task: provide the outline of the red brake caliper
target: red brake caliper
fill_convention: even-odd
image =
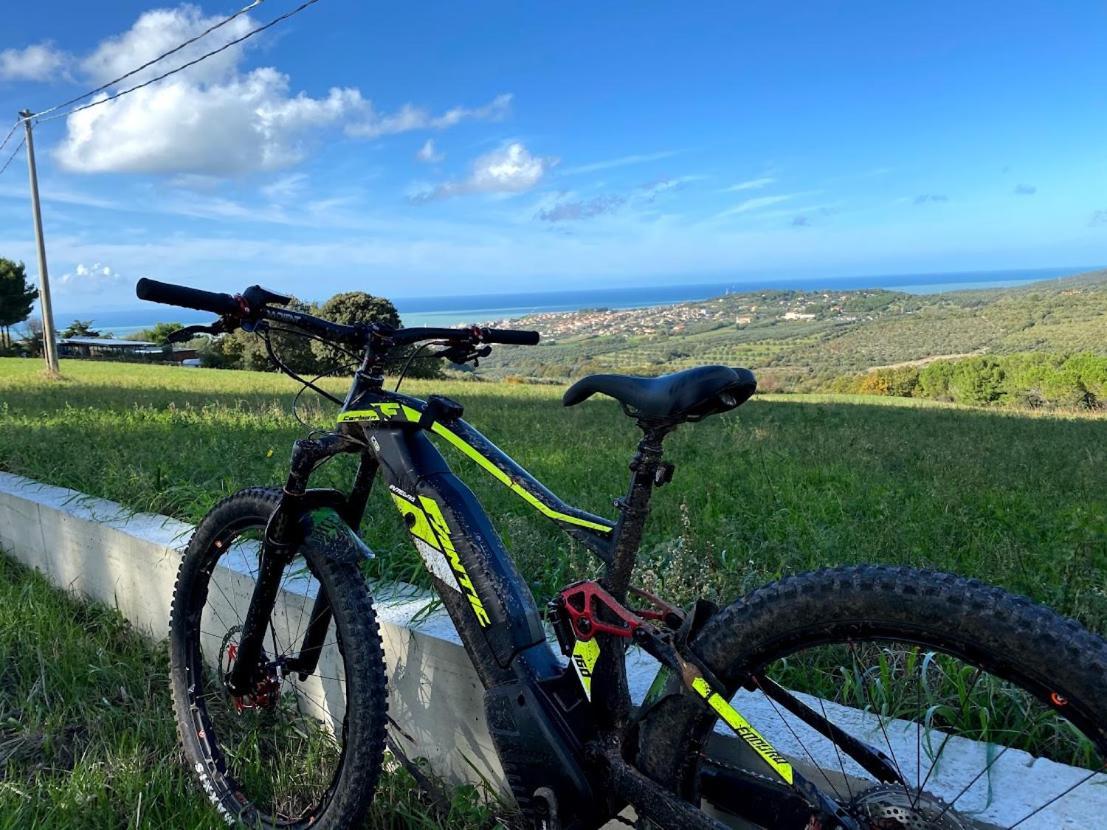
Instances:
[[[231,695],[232,702],[237,713],[252,709],[268,708],[275,704],[279,696],[280,681],[275,671],[270,671],[267,667],[263,667],[264,676],[257,683],[253,693],[242,695]],[[226,662],[225,675],[230,673],[238,654],[238,643],[228,642],[225,647]]]

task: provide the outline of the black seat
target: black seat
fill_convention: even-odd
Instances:
[[[733,409],[745,402],[756,390],[756,378],[748,369],[719,366],[702,366],[656,377],[642,377],[610,374],[590,375],[573,384],[563,395],[563,405],[572,406],[598,392],[618,400],[633,416],[646,420],[667,421],[698,420],[709,415]]]

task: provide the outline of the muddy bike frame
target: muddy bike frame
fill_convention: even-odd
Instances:
[[[605,588],[618,605],[625,601],[652,490],[664,477],[660,442],[673,424],[647,430],[634,457],[628,495],[616,501],[621,517],[614,522],[566,504],[463,419],[461,405],[437,395],[424,400],[384,390],[380,373],[358,371],[332,433],[295,442],[290,473],[280,503],[267,527],[258,584],[247,615],[231,687],[248,690],[252,681],[244,668],[259,663],[263,630],[283,571],[310,530],[312,513],[330,507],[352,531],[359,527],[373,480],[380,474],[485,687],[488,725],[515,796],[528,814],[548,817],[549,826],[598,827],[623,800],[664,821],[687,827],[721,827],[690,804],[663,791],[623,759],[622,741],[632,715],[625,670],[625,648],[632,639],[653,654],[649,640],[624,637],[594,638],[595,648],[574,650],[568,667],[549,646],[534,597],[474,494],[454,473],[428,436],[440,437],[595,554],[606,566]],[[754,812],[838,813],[838,808],[798,774],[728,703],[723,685],[673,650],[654,655],[693,679],[688,684],[761,756],[780,780],[767,789],[747,781],[738,789],[748,801],[783,799],[791,806],[760,805]],[[329,457],[346,452],[361,455],[351,493],[307,487],[312,470]],[[330,621],[326,595],[319,594],[298,656],[284,666],[284,671],[312,672]],[[898,777],[884,756],[842,733],[833,735],[855,757],[885,780]],[[821,722],[815,728],[835,729],[810,711],[796,713]],[[784,704],[804,706],[781,689]],[[729,787],[717,781],[712,789],[724,793]],[[788,784],[792,792],[782,795],[780,783]]]

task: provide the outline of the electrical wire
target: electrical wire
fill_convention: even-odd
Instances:
[[[21,117],[16,119],[16,120],[2,141],[0,141],[0,151],[2,151],[18,127],[22,124],[24,119]]]
[[[24,146],[26,139],[22,139],[9,156],[0,169],[0,175],[2,175],[15,157]]]
[[[255,0],[198,34],[130,71],[87,92],[35,114],[35,117],[46,115],[69,106],[109,88],[162,60],[176,53],[236,19],[261,4],[264,0]]]
[[[63,112],[56,112],[41,118],[32,115],[36,122],[46,122],[69,116],[81,111],[109,102],[146,87],[191,67],[288,19],[320,1],[318,0],[307,0],[297,7],[250,31],[245,34],[174,69],[106,97]]]

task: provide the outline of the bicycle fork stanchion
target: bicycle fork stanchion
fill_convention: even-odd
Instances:
[[[281,500],[267,526],[261,546],[258,577],[244,621],[236,660],[224,682],[231,694],[237,696],[250,695],[257,682],[262,660],[265,633],[279,589],[282,575],[294,557],[302,535],[300,520],[304,511],[314,505],[308,495],[322,495],[323,499],[340,508],[349,508],[349,503],[337,504],[342,495],[334,491],[307,491],[307,483],[312,472],[322,460],[341,453],[358,451],[360,447],[347,436],[330,434],[318,439],[303,439],[295,442],[290,471]],[[313,669],[332,614],[321,591],[317,598],[305,639],[308,649],[292,662],[291,669],[308,675]],[[369,490],[355,487],[357,498],[363,506]],[[375,469],[364,472],[370,478]],[[359,480],[363,473],[359,467]]]

